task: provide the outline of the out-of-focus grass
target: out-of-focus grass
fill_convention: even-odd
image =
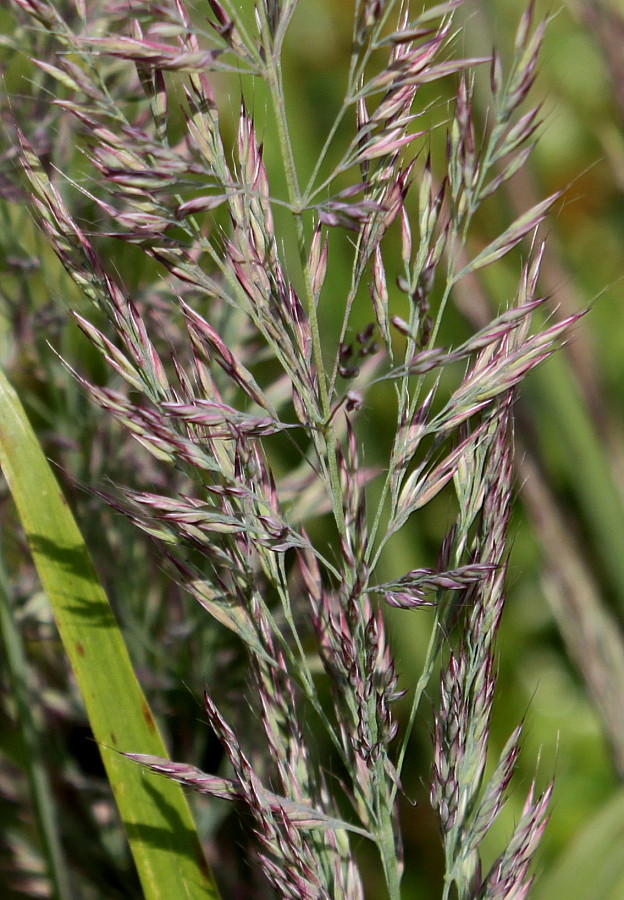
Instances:
[[[556,11],[547,32],[536,91],[545,100],[541,137],[527,170],[481,218],[484,244],[510,210],[561,189],[564,194],[548,224],[549,248],[543,288],[557,305],[591,306],[568,349],[531,378],[522,394],[518,432],[550,490],[549,499],[568,531],[576,559],[616,633],[624,617],[624,425],[621,386],[624,380],[624,127],[599,39],[582,19],[584,0],[575,0]],[[561,616],[561,587],[540,527],[540,506],[529,502],[516,511],[508,602],[499,646],[500,673],[492,752],[500,749],[519,717],[526,716],[525,752],[520,764],[525,786],[535,775],[532,760],[541,755],[538,779],[557,777],[552,817],[540,850],[543,879],[552,900],[567,882],[554,878],[558,857],[614,796],[620,782],[594,701],[562,637],[555,611]],[[8,364],[50,456],[80,480],[95,485],[144,463],[102,422],[48,348],[45,339],[95,380],[105,377],[92,352],[65,318],[66,307],[82,302],[16,205],[0,208],[4,307],[0,334],[3,361]],[[210,678],[214,635],[205,617],[175,594],[141,537],[72,486],[69,476],[66,482],[89,544],[124,622],[132,654],[163,713],[173,745],[198,761],[211,753],[193,697]],[[347,0],[303,1],[293,24],[288,69],[293,121],[299,122],[296,150],[306,169],[306,148],[330,120],[340,54],[347,53],[351,3]],[[406,792],[418,805],[403,804],[407,866],[404,894],[407,900],[439,897],[437,837],[422,784],[428,775],[430,723],[423,713],[406,776]],[[36,635],[28,644],[29,657],[54,679],[45,699],[44,714],[55,722],[55,743],[66,768],[72,770],[66,723],[81,721],[61,666],[50,651],[53,640],[41,612],[34,613],[37,588],[20,558],[18,542],[8,552],[25,625]],[[504,56],[520,12],[513,0],[478,0],[466,3],[463,14],[470,27],[456,37],[468,52],[488,53],[494,41]],[[429,515],[391,547],[386,564],[394,573],[428,561],[428,552],[445,529],[448,511],[443,493]],[[421,623],[427,612],[412,614],[399,611],[389,618],[406,687],[417,679],[427,631]],[[480,288],[483,299],[497,308],[509,303],[515,271],[500,263]],[[112,247],[113,260],[125,282],[140,291],[149,273],[138,270],[133,249]],[[449,316],[448,341],[468,331],[466,315],[478,316],[478,307],[459,296],[460,311]],[[490,833],[492,847],[504,840],[520,810],[520,795]],[[327,285],[339,296],[348,280],[336,246]],[[20,79],[28,70],[23,62],[12,60],[6,82],[17,98],[29,88]],[[33,259],[43,253],[46,276],[26,277],[15,259]],[[384,434],[383,399],[369,433]],[[123,867],[123,856],[109,844],[102,852]],[[539,2],[536,15],[551,15],[552,3]],[[59,134],[55,152],[68,152]],[[95,852],[93,840],[85,849],[85,861]],[[616,820],[622,808],[613,801]],[[215,822],[204,823],[209,834]]]

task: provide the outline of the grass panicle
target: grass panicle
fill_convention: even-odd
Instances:
[[[517,388],[564,340],[579,313],[530,329],[546,304],[538,283],[544,248],[534,235],[560,196],[557,192],[516,213],[485,241],[475,239],[475,220],[528,160],[541,124],[541,104],[529,104],[546,23],[533,21],[533,4],[521,15],[510,66],[498,54],[458,56],[457,0],[421,10],[421,4],[355,0],[350,61],[342,79],[341,95],[312,163],[299,160],[293,92],[282,58],[301,3],[261,0],[253,5],[210,0],[203,12],[184,2],[61,4],[40,0],[12,0],[18,23],[32,37],[34,62],[47,98],[45,123],[70,134],[78,154],[65,171],[48,161],[42,133],[15,106],[5,114],[22,178],[12,190],[21,190],[45,238],[78,290],[72,316],[98,359],[99,377],[61,348],[66,368],[89,399],[154,459],[149,476],[90,488],[150,537],[170,574],[217,623],[219,639],[246,670],[232,703],[217,683],[207,685],[204,708],[209,728],[222,747],[226,775],[206,773],[195,764],[152,756],[137,747],[126,756],[147,769],[234,806],[253,841],[253,859],[267,897],[363,899],[362,841],[375,847],[388,898],[399,900],[404,866],[399,806],[413,726],[440,670],[434,713],[430,799],[439,823],[444,859],[443,897],[496,899],[527,897],[534,854],[546,822],[551,786],[537,796],[532,786],[517,826],[486,872],[481,845],[505,804],[519,751],[521,728],[517,726],[486,777],[496,676],[496,639],[504,607],[512,485],[513,411]],[[476,332],[456,342],[447,326],[456,292],[504,258],[517,268],[516,284]],[[426,507],[443,496],[453,511],[435,563],[387,574],[394,545]],[[386,619],[419,616],[430,645],[416,686],[403,685]],[[382,390],[391,423],[381,461],[367,442],[367,426]],[[116,268],[116,252],[140,261],[141,274],[131,287]],[[476,114],[476,90],[489,71],[490,97],[488,118]],[[348,254],[350,281],[337,283],[331,266]],[[399,701],[412,703],[406,720],[399,715]]]

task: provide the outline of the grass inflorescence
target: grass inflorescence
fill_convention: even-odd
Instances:
[[[512,477],[514,399],[519,383],[560,344],[575,314],[531,331],[531,319],[546,303],[537,286],[544,247],[532,237],[559,195],[538,201],[509,221],[485,244],[476,245],[472,227],[484,204],[523,167],[536,141],[541,109],[529,100],[546,23],[534,23],[532,4],[520,17],[511,64],[498,57],[462,57],[454,16],[462,0],[422,9],[420,4],[355,0],[350,54],[333,123],[305,166],[293,142],[296,88],[286,83],[283,55],[299,0],[262,0],[255,5],[209,0],[204,11],[178,2],[61,4],[40,0],[13,0],[17,21],[44,54],[32,58],[46,80],[46,125],[76,142],[82,160],[65,173],[48,162],[44,136],[13,103],[7,114],[24,197],[45,237],[83,297],[72,316],[109,371],[99,382],[64,352],[65,363],[85,394],[156,460],[134,484],[90,487],[152,539],[171,575],[217,623],[231,659],[245,657],[245,676],[233,675],[239,709],[230,716],[219,685],[207,683],[203,710],[227,760],[221,775],[206,773],[190,761],[152,757],[136,746],[132,761],[211,797],[233,802],[251,841],[258,896],[358,899],[366,896],[360,861],[363,840],[375,847],[388,897],[399,900],[404,862],[398,805],[412,730],[427,697],[434,705],[430,800],[439,825],[444,863],[443,898],[525,898],[531,883],[531,862],[546,822],[550,790],[528,789],[522,818],[494,861],[485,865],[480,846],[507,799],[522,736],[518,725],[486,776],[492,706],[496,685],[496,638],[504,608]],[[522,244],[516,290],[497,299],[498,312],[466,339],[448,345],[446,323],[460,284],[514,252]],[[440,495],[454,510],[435,561],[386,575],[391,543]],[[402,685],[383,613],[390,609],[421,620],[431,637],[416,686]],[[381,462],[368,446],[366,424],[381,389],[392,425]],[[127,287],[110,257],[119,242],[130,244],[147,277],[136,291]],[[489,116],[474,114],[475,83],[489,77]],[[350,281],[338,284],[332,276],[333,259],[349,255]]]

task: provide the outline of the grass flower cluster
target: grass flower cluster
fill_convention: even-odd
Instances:
[[[543,247],[531,238],[559,195],[554,194],[522,211],[486,244],[476,245],[472,227],[486,202],[522,168],[535,144],[541,110],[528,102],[546,23],[534,23],[532,5],[520,15],[511,65],[498,57],[463,57],[454,17],[464,0],[449,0],[430,7],[393,0],[355,0],[349,69],[342,74],[341,98],[310,166],[300,161],[291,118],[297,95],[285,76],[282,57],[293,20],[310,0],[207,1],[56,3],[45,0],[12,0],[17,22],[47,54],[32,56],[47,85],[47,123],[70,132],[81,154],[79,168],[64,174],[46,160],[46,135],[12,104],[6,115],[24,193],[40,228],[84,299],[72,316],[109,371],[98,381],[64,352],[65,364],[89,398],[154,458],[151,483],[90,488],[151,537],[168,572],[216,623],[233,659],[245,655],[237,711],[231,715],[207,683],[203,711],[226,759],[220,775],[133,748],[128,759],[193,790],[232,803],[250,840],[253,897],[364,899],[363,843],[374,846],[388,898],[399,900],[404,863],[398,803],[415,721],[433,699],[430,799],[439,824],[444,860],[443,899],[518,900],[529,895],[532,859],[545,827],[551,788],[527,790],[525,807],[507,844],[486,865],[481,845],[505,803],[519,751],[520,724],[496,760],[487,753],[496,680],[496,637],[503,612],[512,488],[513,411],[517,385],[561,343],[576,314],[532,330],[530,321],[545,303],[538,286]],[[460,286],[522,244],[516,288],[483,326],[458,344],[445,343],[446,321]],[[440,495],[454,510],[434,563],[387,575],[393,541]],[[395,617],[419,617],[430,638],[417,685],[402,684],[385,622],[391,608]],[[123,242],[151,279],[135,292],[126,287],[109,255]],[[382,461],[367,443],[367,426],[381,395],[391,412]],[[486,122],[474,115],[475,84],[489,79],[490,107]],[[333,259],[349,257],[350,282],[337,284],[331,275]]]

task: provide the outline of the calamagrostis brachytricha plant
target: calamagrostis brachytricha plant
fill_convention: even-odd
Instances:
[[[237,733],[206,689],[205,710],[230,762],[229,778],[205,774],[192,766],[134,754],[143,765],[246,810],[255,830],[257,863],[278,896],[298,898],[364,897],[351,839],[364,835],[377,846],[390,898],[398,900],[403,867],[397,801],[409,735],[420,701],[442,656],[441,686],[435,716],[431,801],[439,818],[446,863],[443,897],[522,898],[528,893],[530,860],[545,824],[549,791],[535,799],[533,789],[508,845],[486,873],[480,868],[479,845],[503,805],[518,752],[520,727],[513,732],[489,780],[484,779],[495,677],[494,643],[503,608],[507,524],[510,500],[511,410],[516,384],[552,351],[570,319],[531,335],[528,321],[543,301],[536,293],[541,250],[534,247],[521,270],[516,297],[500,297],[501,312],[479,332],[454,348],[439,342],[446,308],[460,279],[496,262],[535,230],[556,198],[548,198],[514,221],[485,247],[473,248],[471,226],[479,207],[524,163],[532,148],[540,112],[526,105],[545,25],[533,28],[531,8],[521,17],[510,72],[498,59],[456,59],[453,13],[463,0],[449,0],[423,12],[419,3],[355,0],[351,56],[339,108],[306,180],[293,147],[281,52],[299,0],[259,0],[254,5],[212,0],[201,10],[170,0],[156,4],[103,0],[64,18],[62,7],[47,0],[13,0],[21,17],[54,36],[56,56],[35,62],[56,85],[55,111],[71,119],[88,162],[79,184],[46,171],[19,121],[16,136],[40,224],[68,272],[109,324],[102,328],[76,312],[79,325],[118,377],[119,389],[101,388],[76,374],[95,402],[116,419],[158,460],[177,471],[179,490],[165,494],[121,488],[111,501],[160,544],[183,586],[247,649],[251,711],[261,722],[265,752],[260,760],[256,733]],[[388,542],[443,489],[453,487],[458,511],[433,568],[415,568],[383,582],[377,574]],[[388,604],[413,617],[434,608],[429,649],[403,734],[393,711],[401,691],[382,617]],[[187,338],[167,353],[168,331],[156,333],[147,292],[130,297],[98,249],[104,235],[131,242],[160,267],[151,293],[168,304],[169,323],[183,322]],[[395,425],[383,467],[367,468],[361,426],[373,386],[387,384]],[[330,780],[309,736],[310,720],[324,729],[345,774]],[[488,126],[477,129],[472,114],[473,81],[489,68],[492,97]],[[80,191],[105,217],[82,227],[63,197]],[[238,97],[238,121],[232,147],[219,110],[224,98]],[[351,282],[340,286],[331,278],[332,256],[351,254]],[[436,82],[457,88],[449,103],[425,102]],[[259,134],[263,133],[282,163],[268,167]],[[443,372],[458,375],[444,399],[436,389]],[[436,154],[435,123],[446,132],[446,153]],[[334,333],[325,310],[339,305],[342,323]],[[331,703],[317,677],[321,667],[331,688]],[[283,459],[298,459],[283,475]]]

